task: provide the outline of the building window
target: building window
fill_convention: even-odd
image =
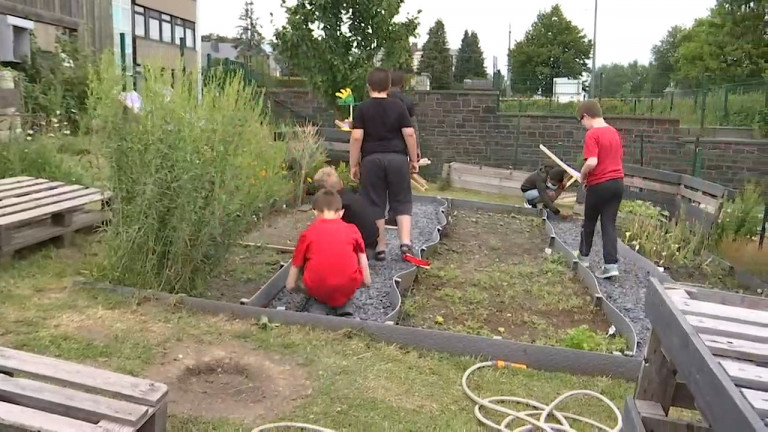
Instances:
[[[161,41],[168,43],[173,43],[173,39],[171,19],[170,15],[162,14],[161,17],[162,22],[161,25]]]
[[[174,18],[174,44],[181,45],[181,38],[185,36],[184,21],[179,18]]]
[[[161,32],[160,15],[157,11],[148,11],[148,15],[149,39],[159,41],[161,40]]]
[[[195,30],[194,23],[189,22],[185,20],[185,44],[187,48],[195,48]]]
[[[146,20],[144,8],[139,6],[134,6],[134,32],[136,36],[142,37],[146,37]]]

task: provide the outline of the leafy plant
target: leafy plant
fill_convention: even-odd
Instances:
[[[62,154],[62,142],[55,138],[34,135],[28,140],[14,137],[10,142],[3,144],[0,153],[0,178],[5,178],[17,176],[28,176],[82,185],[93,185],[93,179],[82,167],[77,161]]]
[[[106,159],[109,165],[109,185],[114,197],[113,219],[106,233],[106,252],[103,264],[95,270],[97,274],[112,283],[190,295],[203,295],[209,278],[220,270],[231,247],[241,236],[255,214],[267,212],[274,205],[290,195],[290,187],[281,173],[286,150],[280,143],[275,143],[261,94],[253,87],[244,84],[242,78],[232,80],[213,70],[208,77],[199,102],[195,74],[177,75],[175,86],[171,91],[171,78],[147,64],[142,92],[142,106],[138,114],[129,109],[118,99],[123,80],[112,56],[105,54],[91,78],[88,101],[91,120],[98,119],[98,126],[93,129],[94,138],[104,143]]]
[[[585,325],[568,330],[564,336],[560,338],[559,345],[563,346],[567,348],[589,351],[604,352],[625,351],[627,346],[626,341],[620,337],[611,337],[599,334],[595,332]]]
[[[293,176],[292,183],[296,185],[296,201],[298,205],[302,204],[304,195],[312,181],[311,178],[323,165],[327,158],[327,155],[324,142],[317,132],[317,126],[309,125],[299,126],[288,132],[286,147],[288,165]]]
[[[750,181],[745,186],[734,198],[724,202],[720,218],[714,230],[714,239],[717,245],[724,241],[732,241],[746,239],[750,239],[759,233],[762,223],[762,212],[764,208],[766,200],[763,196],[762,188],[758,182],[754,181]]]

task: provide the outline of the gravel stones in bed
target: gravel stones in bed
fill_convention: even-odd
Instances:
[[[640,263],[635,261],[644,258],[626,253],[627,249],[619,247],[619,265],[620,273],[619,277],[611,279],[597,279],[598,285],[605,299],[609,301],[615,308],[627,318],[634,328],[637,338],[637,347],[636,356],[642,356],[650,331],[650,324],[645,315],[645,294],[650,274],[647,263]],[[550,215],[549,221],[552,225],[557,236],[570,250],[577,251],[579,247],[581,226],[581,220],[564,220]],[[601,229],[599,223],[596,229],[590,259],[590,268],[593,272],[603,266]]]
[[[413,268],[413,265],[403,261],[400,256],[399,247],[399,242],[396,229],[387,229],[387,260],[383,262],[369,260],[372,278],[371,286],[362,288],[357,291],[353,299],[355,317],[360,319],[383,322],[387,316],[393,312],[397,306],[391,303],[391,295],[394,288],[393,279],[399,274]],[[433,237],[439,224],[440,205],[436,202],[415,200],[413,204],[412,233],[412,240],[415,251],[433,241]],[[271,308],[283,307],[287,310],[298,311],[306,310],[312,300],[301,294],[289,292],[283,289],[270,304]]]

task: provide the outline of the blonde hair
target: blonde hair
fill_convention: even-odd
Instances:
[[[314,176],[313,181],[317,188],[322,189],[327,188],[335,191],[341,188],[341,184],[340,179],[338,174],[334,168],[330,166],[325,167],[320,169]]]

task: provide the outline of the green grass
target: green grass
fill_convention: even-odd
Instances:
[[[73,287],[73,279],[87,274],[87,269],[103,255],[99,244],[91,237],[78,236],[74,249],[58,250],[47,248],[19,260],[0,275],[0,345],[53,356],[120,372],[140,375],[161,359],[165,351],[174,344],[211,345],[238,343],[255,352],[271,353],[284,363],[305,371],[313,391],[290,412],[270,421],[285,420],[314,423],[339,430],[480,430],[472,412],[472,404],[459,387],[462,373],[477,360],[427,352],[374,342],[365,336],[348,332],[329,332],[303,327],[274,326],[198,314],[178,307],[167,307]],[[480,396],[509,395],[531,398],[547,403],[566,391],[585,388],[600,392],[618,404],[632,392],[633,384],[616,379],[584,377],[527,370],[483,370],[472,378],[470,386]],[[258,425],[241,423],[232,419],[179,417],[171,416],[171,431],[248,431]],[[610,411],[594,401],[588,400],[579,407],[575,401],[563,407],[608,423],[612,421]]]

